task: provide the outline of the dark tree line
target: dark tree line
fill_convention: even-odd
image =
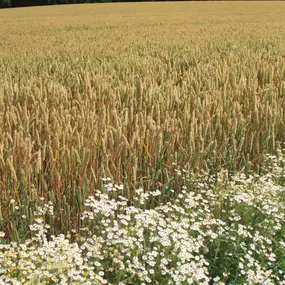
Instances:
[[[106,2],[131,2],[134,0],[0,0],[0,8],[16,7],[33,6],[46,5],[65,4],[87,3]]]

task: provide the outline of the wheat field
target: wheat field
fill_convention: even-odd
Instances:
[[[285,284],[285,123],[285,2],[194,2],[70,5],[0,10],[0,284],[72,284],[165,285]]]
[[[109,177],[116,183],[125,185],[123,196],[127,197],[130,205],[134,202],[136,188],[142,187],[147,192],[158,188],[167,195],[172,188],[178,193],[181,180],[177,175],[178,171],[195,172],[202,169],[214,175],[224,168],[231,175],[238,171],[249,173],[260,170],[265,153],[275,153],[285,140],[284,123],[285,91],[285,4],[281,2],[186,2],[169,3],[142,3],[40,7],[0,10],[0,215],[2,219],[0,225],[13,239],[22,237],[27,221],[20,219],[21,215],[33,218],[33,210],[42,197],[52,201],[57,212],[56,228],[63,231],[78,228],[80,212],[85,199],[97,189],[102,189],[102,178]],[[11,198],[20,204],[20,212],[16,215],[10,206]]]

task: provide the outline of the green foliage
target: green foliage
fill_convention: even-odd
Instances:
[[[0,8],[7,8],[11,7],[11,1],[9,0],[0,0]]]
[[[49,5],[62,4],[68,4],[87,3],[106,2],[112,2],[112,0],[0,0],[0,8],[16,7],[33,6]],[[120,1],[116,1],[116,0],[113,2],[122,2]]]

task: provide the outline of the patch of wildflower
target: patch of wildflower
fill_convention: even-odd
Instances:
[[[266,175],[271,177],[274,181],[281,185],[285,186],[285,157],[284,153],[285,149],[281,149],[281,147],[280,146],[278,150],[277,148],[277,155],[271,155],[269,154],[265,155],[264,167],[262,169],[266,174]]]
[[[32,237],[22,244],[4,242],[4,233],[0,231],[0,284],[159,284],[285,284],[285,263],[284,216],[285,210],[284,187],[268,173],[263,176],[238,174],[230,179],[226,171],[222,171],[216,178],[205,174],[196,177],[196,186],[192,189],[184,185],[177,194],[173,193],[174,198],[165,203],[152,203],[153,199],[158,199],[163,193],[158,189],[150,193],[145,193],[143,189],[137,189],[135,202],[131,203],[122,194],[124,189],[123,185],[115,185],[108,179],[104,181],[106,191],[97,191],[87,199],[81,217],[80,239],[76,242],[72,242],[68,235],[46,237],[49,227],[42,217],[53,214],[53,209],[50,203],[39,208],[35,213],[34,223],[29,227]]]

